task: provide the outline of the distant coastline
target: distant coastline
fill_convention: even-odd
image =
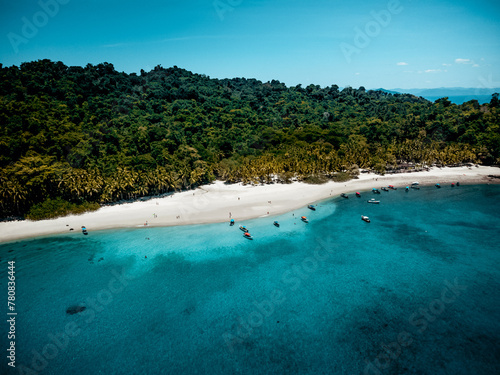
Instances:
[[[472,100],[477,100],[480,104],[489,103],[494,93],[500,93],[500,88],[474,88],[452,87],[445,87],[441,88],[419,89],[404,89],[398,88],[386,90],[387,89],[376,89],[392,94],[409,94],[426,99],[433,102],[441,98],[447,97],[452,103],[459,105]]]
[[[231,219],[237,221],[282,214],[320,200],[338,196],[342,193],[353,193],[357,191],[365,191],[391,184],[401,189],[415,181],[423,185],[431,185],[438,183],[447,189],[449,184],[459,182],[463,184],[500,184],[500,179],[487,176],[500,175],[500,168],[480,166],[478,167],[456,167],[432,168],[428,171],[409,173],[388,174],[383,176],[370,173],[362,173],[359,178],[344,182],[330,182],[320,185],[313,185],[297,182],[290,184],[275,184],[254,186],[238,184],[226,184],[220,181],[191,190],[177,193],[169,196],[156,197],[143,201],[103,207],[97,211],[76,216],[72,215],[50,220],[0,222],[0,242],[5,242],[47,235],[66,233],[73,227],[75,235],[81,235],[81,226],[85,226],[91,235],[93,231],[107,229],[171,226],[225,222]]]
[[[466,102],[473,100],[477,100],[480,104],[489,103],[491,99],[491,95],[452,95],[448,96],[444,95],[445,96],[422,96],[426,99],[433,102],[441,98],[446,97],[448,98],[448,100],[455,104],[460,105]]]

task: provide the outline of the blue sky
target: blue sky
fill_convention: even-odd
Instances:
[[[157,65],[169,67],[174,65],[215,78],[239,77],[254,78],[264,81],[276,79],[289,85],[308,84],[379,88],[500,87],[500,2],[496,0],[355,0],[347,1],[329,0],[197,0],[171,1],[145,0],[141,1],[119,0],[0,0],[0,61],[4,66],[19,65],[23,62],[47,58],[70,66],[111,62],[117,70],[129,73],[152,69]]]

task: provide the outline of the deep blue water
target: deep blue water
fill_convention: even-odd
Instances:
[[[232,226],[221,224],[92,232],[87,236],[71,233],[0,245],[0,287],[3,292],[2,313],[6,318],[7,261],[16,260],[16,370],[9,369],[2,355],[0,373],[53,374],[468,374],[500,374],[500,186],[424,187],[420,190],[381,192],[379,206],[365,203],[373,194],[364,193],[362,198],[337,198],[319,202],[315,213],[306,208],[277,217],[251,220]],[[2,322],[0,333],[3,353],[7,348],[7,324]],[[246,224],[255,240],[244,239],[237,225]],[[72,315],[66,314],[67,307],[75,305],[87,306],[85,311]],[[369,215],[371,223],[360,221],[360,215]],[[306,214],[310,221],[307,225],[298,219]],[[273,220],[280,220],[281,228],[273,227]]]
[[[474,95],[438,95],[434,96],[430,95],[425,95],[424,98],[430,101],[435,101],[440,98],[447,97],[449,101],[450,101],[455,104],[459,105],[472,100],[477,100],[480,104],[489,103],[492,97],[492,95],[479,95],[481,94],[476,95],[472,94]]]

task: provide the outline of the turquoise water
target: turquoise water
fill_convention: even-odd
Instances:
[[[319,202],[315,212],[305,208],[276,217],[251,220],[231,226],[223,224],[92,232],[87,236],[71,233],[0,245],[0,289],[7,290],[7,261],[16,260],[16,370],[7,367],[5,358],[1,362],[2,373],[51,374],[456,374],[500,374],[500,250],[498,245],[500,230],[500,187],[484,185],[436,188],[426,186],[420,190],[381,192],[379,206],[365,203],[373,194],[364,193],[362,198],[337,198]],[[246,225],[254,237],[253,242],[242,237],[238,224]],[[68,306],[87,306],[85,311],[72,315],[65,313]],[[7,324],[1,324],[2,350],[7,349]],[[360,221],[360,215],[369,215],[371,223]],[[300,221],[301,214],[310,218],[308,225]],[[279,220],[280,228],[273,227],[272,221]]]

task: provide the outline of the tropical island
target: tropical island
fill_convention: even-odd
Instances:
[[[432,166],[456,166],[465,164],[500,165],[500,102],[495,93],[488,104],[474,100],[456,106],[445,97],[432,102],[421,97],[348,87],[341,89],[335,85],[323,88],[317,85],[287,87],[278,81],[263,82],[247,78],[215,79],[176,67],[166,68],[158,66],[149,72],[141,70],[140,74],[117,72],[110,63],[69,67],[61,62],[41,60],[8,67],[0,66],[0,216],[3,220],[15,218],[41,219],[95,210],[102,205],[192,189],[219,180],[228,183],[254,184],[271,183],[346,181],[364,170],[382,175],[401,171],[424,170]]]

